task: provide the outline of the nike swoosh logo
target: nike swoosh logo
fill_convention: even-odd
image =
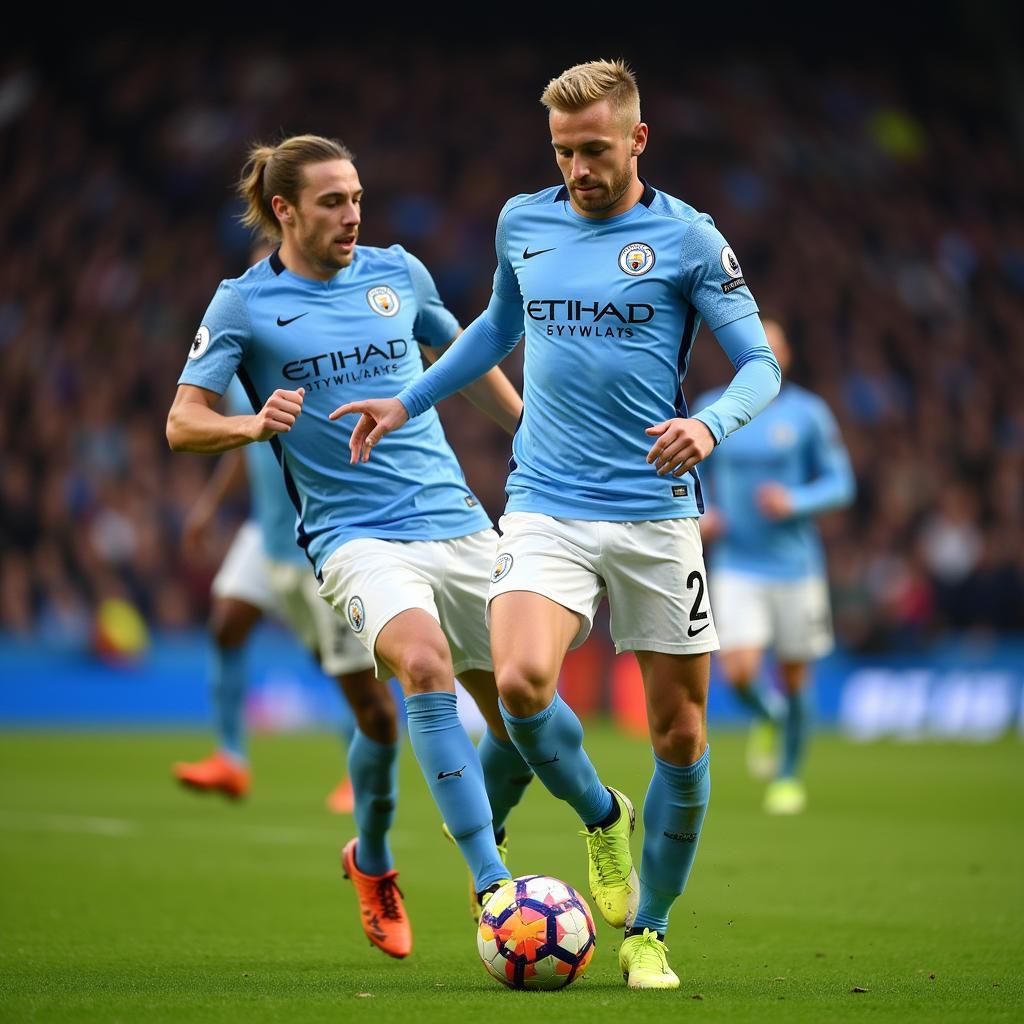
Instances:
[[[692,626],[688,627],[687,635],[691,638],[694,637],[706,629],[707,629],[710,624],[711,623],[707,623],[695,631]]]
[[[547,248],[549,249],[538,250],[531,253],[528,248],[524,248],[522,256],[524,260],[528,260],[534,257],[547,252],[553,251],[558,247]]]
[[[448,772],[439,772],[436,779],[441,780],[450,777],[461,777],[467,766],[463,765],[459,770]]]
[[[546,765],[554,763],[559,761],[558,753],[556,753],[552,758],[542,762],[527,762],[532,767],[537,767]]]
[[[277,318],[277,325],[283,327],[303,317],[309,313],[307,311],[289,319],[283,319],[280,317]]]

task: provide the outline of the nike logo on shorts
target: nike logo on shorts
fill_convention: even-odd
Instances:
[[[710,623],[706,623],[706,624],[695,630],[692,625],[688,627],[687,633],[688,637],[693,638],[704,630],[707,629]]]

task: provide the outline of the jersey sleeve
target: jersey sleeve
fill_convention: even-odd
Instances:
[[[826,403],[816,398],[808,409],[811,420],[809,445],[812,479],[802,486],[789,488],[793,516],[809,516],[851,504],[855,493],[855,479],[848,453],[842,440],[837,423]]]
[[[193,385],[223,395],[244,358],[251,336],[250,320],[244,300],[233,285],[226,281],[221,283],[208,308],[193,341],[183,370],[177,383]]]
[[[456,318],[443,303],[433,279],[426,267],[419,259],[402,249],[407,266],[417,306],[417,312],[413,328],[414,337],[418,343],[431,347],[437,347],[447,345],[455,338],[460,326]]]
[[[494,295],[505,302],[522,304],[522,296],[518,281],[508,256],[506,224],[508,214],[515,200],[507,202],[499,215],[496,230],[495,243],[497,262],[492,288]]]
[[[681,249],[681,275],[683,292],[713,332],[725,325],[759,310],[745,282],[740,265],[732,249],[707,215],[701,215],[690,226],[683,237]]]

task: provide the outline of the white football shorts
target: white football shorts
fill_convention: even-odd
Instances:
[[[729,569],[716,572],[712,577],[712,591],[722,650],[772,649],[779,660],[790,662],[811,662],[828,654],[834,648],[828,585],[823,577],[815,576],[794,580],[779,580]]]
[[[318,658],[325,673],[334,677],[365,671],[373,667],[373,662],[342,618],[320,599],[318,583],[311,566],[274,561],[266,556],[259,525],[249,520],[239,530],[210,588],[215,597],[242,600],[279,619],[291,628],[303,645]]]
[[[439,623],[450,647],[455,675],[471,670],[492,670],[489,636],[484,619],[489,573],[494,560],[497,535],[492,528],[454,539],[431,541],[400,541],[366,538],[346,542],[332,553],[322,567],[320,596],[347,618],[349,626],[375,661],[378,674],[387,679],[392,670],[376,658],[376,640],[382,628],[397,615],[412,608],[422,608]]]
[[[498,524],[502,534],[490,578],[489,602],[500,594],[516,591],[536,592],[578,614],[581,626],[571,647],[580,647],[592,629],[594,615],[602,597],[607,594],[610,612],[610,629],[617,653],[636,650],[675,654],[698,654],[718,649],[718,639],[709,601],[699,528],[695,517],[633,522],[588,521],[555,518],[541,513],[517,512],[504,515]]]

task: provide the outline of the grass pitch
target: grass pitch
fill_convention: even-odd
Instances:
[[[759,809],[761,787],[745,778],[739,735],[712,737],[713,798],[689,890],[675,908],[668,938],[672,963],[684,982],[678,992],[630,993],[615,969],[619,935],[599,921],[598,950],[586,976],[564,993],[512,993],[490,980],[477,960],[462,863],[440,833],[437,813],[407,747],[403,755],[402,792],[393,845],[414,930],[414,955],[399,963],[370,948],[359,929],[354,894],[338,869],[338,850],[351,833],[351,819],[329,816],[322,799],[338,776],[338,752],[330,736],[256,738],[253,750],[255,785],[250,800],[236,805],[178,790],[169,779],[171,761],[205,754],[206,741],[193,735],[4,735],[0,742],[0,1020],[185,1022],[501,1020],[520,1013],[565,1023],[598,1019],[718,1021],[1012,1021],[1024,1015],[1024,751],[1017,740],[986,747],[955,745],[854,745],[819,737],[812,753],[808,813],[796,819],[767,819]],[[510,822],[512,870],[559,876],[586,893],[586,857],[572,814],[536,784]],[[603,776],[641,802],[649,772],[649,748],[604,728],[590,727],[588,747]]]

